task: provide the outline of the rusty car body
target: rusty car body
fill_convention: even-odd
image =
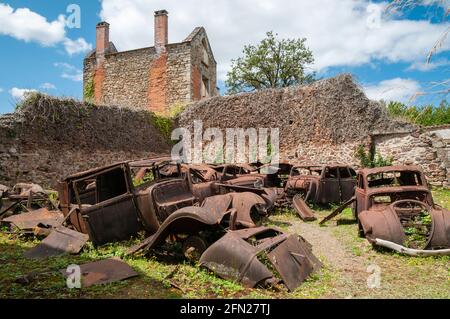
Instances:
[[[164,167],[167,162],[173,162],[168,157],[148,160],[123,162],[75,174],[68,177],[59,185],[60,206],[63,213],[77,231],[88,234],[94,245],[100,245],[108,242],[127,239],[141,230],[152,233],[156,232],[160,225],[169,215],[181,207],[193,205],[196,199],[189,188],[185,178],[181,177],[181,169],[174,178],[172,173],[169,177],[160,173],[159,167]],[[152,171],[152,178],[136,186],[133,182],[132,170],[140,170],[145,167]]]
[[[192,206],[181,208],[169,216],[163,223],[156,233],[147,238],[142,242],[129,250],[129,254],[135,253],[141,250],[147,252],[164,244],[168,238],[173,242],[180,242],[183,246],[183,252],[186,257],[190,259],[197,259],[209,245],[224,235],[227,230],[255,227],[260,215],[259,210],[264,210],[266,203],[261,197],[253,193],[240,193],[234,192],[222,195],[217,195],[206,198],[200,206]],[[189,256],[195,252],[195,256]]]
[[[286,234],[276,228],[258,227],[231,231],[213,244],[203,253],[200,259],[200,265],[207,268],[215,273],[220,277],[240,283],[247,287],[251,287],[276,285],[281,280],[291,292],[295,290],[305,279],[309,275],[321,267],[320,261],[312,254],[310,244],[300,236]],[[276,273],[268,268],[270,263],[274,269]]]
[[[59,186],[60,207],[63,213],[77,231],[88,234],[94,245],[101,245],[105,243],[127,239],[143,230],[150,235],[156,233],[167,218],[181,208],[198,205],[211,196],[221,194],[216,184],[217,176],[214,170],[206,165],[188,165],[182,164],[169,158],[157,158],[137,161],[127,161],[75,174],[66,178]],[[271,201],[269,196],[262,198],[257,195],[251,196],[247,193],[250,207]],[[242,202],[233,201],[234,206]],[[257,201],[253,196],[259,197]]]
[[[365,169],[360,170],[357,177],[357,186],[355,192],[355,196],[321,222],[321,224],[340,213],[346,207],[352,205],[353,214],[358,222],[359,234],[374,244],[396,250],[400,252],[412,255],[429,255],[450,254],[450,212],[435,204],[424,174],[419,166],[390,166],[386,167]],[[413,242],[408,238],[423,238],[421,245]]]
[[[304,165],[292,167],[290,174],[285,186],[286,196],[291,197],[297,194],[302,194],[305,201],[317,204],[342,203],[351,198],[353,195],[356,184],[356,173],[354,169],[346,165]]]

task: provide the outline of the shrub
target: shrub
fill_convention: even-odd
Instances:
[[[393,162],[393,157],[384,158],[380,153],[377,153],[374,145],[372,145],[370,149],[366,153],[365,146],[361,144],[357,148],[355,152],[355,156],[360,160],[360,166],[364,168],[371,168],[378,167],[391,166]]]
[[[431,105],[425,106],[406,106],[405,104],[398,102],[390,102],[387,106],[388,111],[390,115],[394,117],[403,119],[407,121],[418,125],[427,126],[441,125],[446,124],[450,124],[450,107],[449,103],[444,99],[437,108]]]

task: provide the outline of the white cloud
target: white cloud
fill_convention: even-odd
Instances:
[[[22,101],[27,93],[33,92],[37,92],[36,90],[32,89],[27,89],[19,88],[13,87],[9,92],[15,101],[18,102]]]
[[[382,81],[375,85],[371,85],[363,87],[368,98],[375,100],[394,101],[398,101],[406,103],[411,100],[413,96],[421,91],[421,85],[416,81],[411,79],[396,78],[387,80]]]
[[[415,70],[424,72],[431,71],[437,68],[450,65],[450,60],[444,59],[439,60],[433,61],[428,63],[423,61],[418,61],[411,64],[406,70],[409,71],[413,71]]]
[[[46,82],[46,83],[41,84],[40,87],[41,89],[48,90],[52,90],[56,89],[56,86],[54,84]]]
[[[63,43],[66,51],[69,55],[72,55],[80,53],[84,53],[89,51],[93,49],[91,44],[86,42],[84,38],[79,38],[76,40],[72,40],[68,38],[66,38]]]
[[[450,24],[432,24],[427,21],[399,20],[391,16],[382,17],[379,24],[372,26],[368,22],[374,13],[383,11],[385,3],[372,4],[367,0],[318,0],[314,1],[304,0],[218,0],[214,1],[200,0],[171,1],[163,0],[102,0],[101,18],[111,24],[111,38],[120,51],[153,45],[153,11],[166,8],[169,12],[169,42],[182,41],[195,27],[201,25],[206,28],[218,65],[219,78],[223,79],[230,65],[230,60],[241,55],[244,44],[259,42],[264,36],[266,31],[274,30],[281,37],[288,37],[292,38],[307,37],[307,45],[313,50],[316,60],[315,69],[322,70],[334,66],[354,66],[371,63],[380,59],[390,62],[415,62],[423,59],[438,37]],[[366,10],[370,3],[371,12]],[[447,44],[442,50],[450,49]]]
[[[0,88],[0,93],[1,93],[5,90],[3,88]]]
[[[82,70],[81,70],[71,64],[59,62],[58,63],[54,63],[54,66],[60,69],[61,69],[62,73],[61,72],[61,77],[67,79],[77,82],[81,82],[83,79],[83,75]]]
[[[0,3],[0,34],[8,35],[23,41],[29,42],[31,41],[40,43],[41,45],[48,46],[53,45],[63,40],[65,36],[65,19],[63,15],[61,15],[54,21],[48,22],[46,18],[26,8],[20,8],[15,10],[9,5]]]
[[[69,55],[88,51],[93,47],[82,38],[76,40],[72,40],[66,37],[66,19],[64,15],[59,15],[57,19],[53,21],[47,21],[47,18],[34,12],[27,8],[19,8],[15,9],[6,4],[0,3],[0,35],[7,35],[26,42],[34,42],[46,47],[62,44]]]

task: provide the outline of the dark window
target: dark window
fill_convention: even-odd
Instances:
[[[127,193],[127,187],[124,172],[122,168],[118,168],[97,176],[97,180],[96,182],[97,186],[98,202],[102,202],[107,200]]]
[[[338,172],[337,168],[331,168],[327,167],[326,169],[325,167],[325,178],[334,179],[338,178]]]
[[[350,178],[352,177],[349,171],[346,167],[341,167],[340,169],[339,167],[339,172],[341,180],[342,179]]]

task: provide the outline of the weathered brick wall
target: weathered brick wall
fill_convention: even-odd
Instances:
[[[210,64],[206,65],[200,61],[203,54],[203,45],[202,41],[206,39],[206,34],[202,28],[194,32],[189,41],[173,44],[167,44],[165,52],[158,55],[154,47],[128,51],[111,53],[106,54],[103,62],[96,66],[98,62],[95,55],[84,60],[84,85],[85,89],[94,78],[94,94],[96,103],[110,105],[120,105],[124,107],[146,109],[161,112],[175,104],[191,102],[199,97],[202,76],[210,78],[211,95],[217,95],[216,86],[216,63],[211,51],[208,51]]]
[[[441,126],[443,127],[425,128],[417,131],[406,133],[387,133],[372,136],[372,142],[375,144],[377,152],[386,157],[392,157],[395,164],[413,164],[421,166],[432,182],[437,185],[450,185],[450,126]]]
[[[210,83],[210,96],[217,96],[218,94],[216,87],[218,86],[216,81],[217,77],[216,73],[217,64],[212,54],[211,50],[204,50],[204,49],[208,42],[206,32],[202,28],[197,34],[191,41],[191,61],[192,75],[191,96],[194,98],[191,100],[198,100],[201,98],[200,93],[201,82],[203,77],[207,78]],[[207,63],[204,62],[202,57],[205,51],[207,55]]]
[[[71,101],[62,101],[46,97],[42,97],[25,106],[22,110],[11,115],[0,116],[0,184],[12,185],[18,182],[32,182],[41,184],[47,187],[55,187],[57,181],[70,174],[119,161],[146,158],[170,153],[170,148],[166,140],[152,124],[151,113],[144,111],[134,111],[127,108],[119,108],[103,106],[99,107],[84,105]]]
[[[319,81],[311,85],[249,93],[213,98],[191,104],[178,118],[179,125],[191,129],[194,120],[202,120],[204,129],[217,126],[223,131],[227,128],[280,128],[280,150],[282,159],[297,163],[337,163],[359,165],[359,161],[354,155],[359,144],[370,145],[371,136],[384,132],[394,132],[401,137],[376,138],[376,146],[382,155],[394,155],[394,163],[415,163],[421,165],[431,181],[441,185],[449,182],[448,143],[444,147],[438,137],[434,137],[433,132],[424,131],[419,138],[413,137],[418,128],[414,125],[391,119],[384,105],[369,100],[349,75],[342,75],[335,78]]]
[[[174,45],[175,46],[168,45],[169,52],[167,64],[167,78],[166,101],[167,106],[170,107],[175,104],[180,103],[189,103],[191,100],[191,94],[190,89],[191,83],[190,78],[191,48],[189,43]]]

